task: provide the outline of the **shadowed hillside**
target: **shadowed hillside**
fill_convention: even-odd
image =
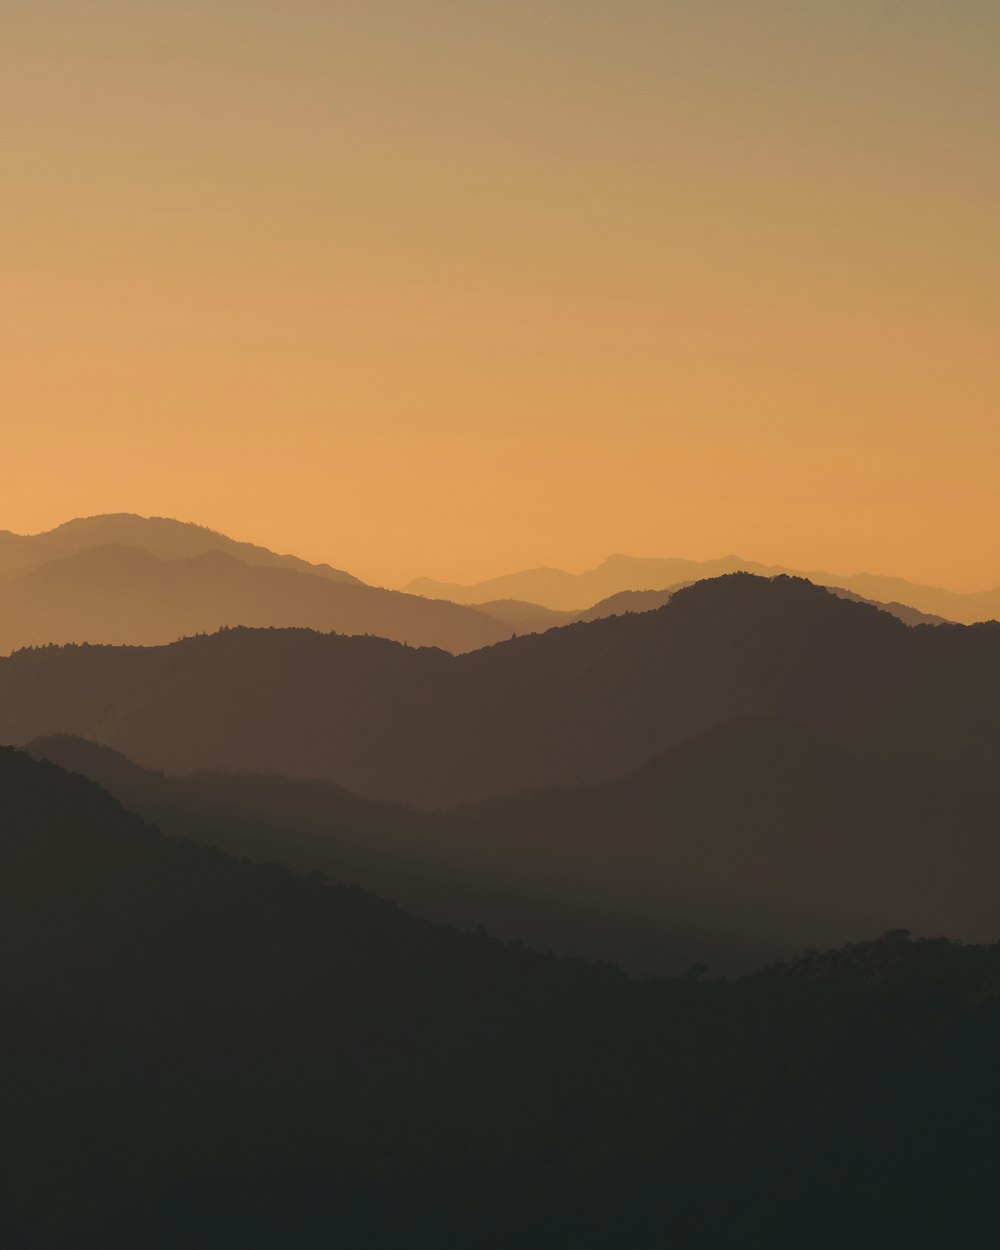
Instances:
[[[46,643],[83,642],[151,646],[229,626],[271,627],[297,626],[346,634],[369,633],[417,645],[432,645],[460,653],[509,637],[511,629],[472,608],[376,588],[314,572],[301,561],[301,568],[249,565],[225,551],[209,551],[187,558],[166,560],[135,547],[109,545],[89,548],[73,556],[51,561],[4,582],[0,590],[0,652]]]
[[[324,870],[332,879],[358,883],[421,915],[470,928],[484,922],[492,932],[546,949],[605,958],[646,973],[676,973],[696,962],[727,972],[865,935],[880,925],[982,941],[1000,938],[994,887],[1000,876],[1000,787],[976,790],[897,773],[848,755],[800,725],[769,718],[733,722],[677,746],[626,778],[598,786],[539,792],[433,814],[367,801],[323,781],[295,781],[268,775],[200,772],[180,778],[143,770],[108,748],[70,737],[32,742],[29,751],[89,777],[164,830],[255,858]]]
[[[733,575],[680,590],[658,611],[620,616],[527,636],[457,657],[371,638],[351,638],[292,630],[235,630],[159,648],[63,648],[21,652],[0,661],[0,737],[17,743],[53,733],[74,733],[112,746],[145,765],[182,773],[201,767],[271,770],[288,776],[325,778],[367,796],[429,806],[556,784],[577,784],[623,775],[669,747],[736,716],[776,715],[801,722],[853,752],[992,776],[1000,760],[1000,625],[909,627],[867,605],[846,601],[800,580]]]
[[[9,750],[0,750],[0,1021],[3,1031],[0,1203],[7,1246],[102,1250],[333,1245],[505,1250],[540,1244],[560,1250],[675,1244],[690,1250],[782,1250],[843,1247],[861,1228],[870,1245],[988,1247],[1000,1232],[995,1206],[999,948],[910,941],[905,933],[803,959],[733,983],[700,982],[697,976],[641,984],[579,962],[554,960],[414,920],[370,895],[206,851],[151,831],[91,783]]]

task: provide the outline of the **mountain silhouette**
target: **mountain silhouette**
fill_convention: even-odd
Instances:
[[[544,790],[462,806],[448,814],[457,827],[469,823],[465,845],[488,858],[491,880],[517,879],[520,886],[546,896],[550,906],[590,904],[595,915],[613,915],[646,925],[645,946],[575,947],[643,971],[675,971],[650,955],[671,956],[669,945],[655,946],[656,921],[670,921],[663,934],[712,935],[716,953],[729,941],[728,957],[706,951],[700,960],[725,970],[789,956],[796,951],[855,940],[882,923],[928,935],[940,933],[989,942],[1000,936],[994,888],[1000,876],[1000,785],[969,786],[856,757],[802,725],[777,717],[752,717],[728,722],[656,756],[635,773],[603,784]]]
[[[641,559],[618,555],[610,557],[596,568],[580,574],[572,574],[556,568],[538,568],[505,575],[470,585],[440,582],[429,578],[415,578],[405,588],[408,592],[473,605],[499,600],[510,599],[535,603],[547,609],[576,613],[624,591],[666,589],[685,583],[738,571],[750,571],[767,575],[775,571],[734,556],[701,562],[681,559]]]
[[[1000,588],[975,593],[962,593],[912,583],[904,579],[871,574],[841,575],[818,570],[796,570],[749,561],[734,555],[707,561],[643,558],[613,555],[596,568],[577,574],[549,568],[527,570],[469,585],[441,582],[428,578],[417,578],[404,587],[409,592],[471,605],[508,599],[534,602],[548,609],[577,612],[598,601],[627,590],[665,589],[734,572],[745,572],[768,577],[787,575],[805,578],[820,586],[851,592],[867,602],[877,603],[909,623],[951,621],[970,624],[1000,618]],[[914,609],[921,615],[915,619],[905,609]]]
[[[136,1247],[322,1245],[612,1250],[617,1246],[675,1244],[698,1250],[738,1244],[751,1250],[835,1249],[861,1230],[870,1245],[986,1247],[1000,1234],[996,1203],[1000,948],[913,940],[904,932],[814,955],[736,981],[706,981],[702,969],[680,978],[639,983],[614,971],[427,924],[364,892],[209,851],[153,830],[90,781],[0,748],[0,1020],[2,1024],[0,1194],[6,1246],[116,1250]]]
[[[56,642],[151,646],[227,627],[302,627],[347,634],[368,633],[417,646],[436,646],[458,654],[522,633],[541,632],[559,625],[661,606],[671,591],[621,591],[580,610],[560,611],[521,601],[499,600],[473,607],[447,600],[370,587],[346,572],[236,541],[199,526],[168,519],[121,514],[77,519],[46,533],[28,536],[0,532],[0,653]],[[899,604],[887,608],[909,623],[938,621]]]
[[[634,590],[621,592],[603,599],[586,609],[575,611],[559,611],[519,600],[496,600],[476,605],[478,609],[514,627],[517,633],[539,633],[555,627],[583,621],[595,620],[628,612],[641,612],[655,609],[667,602],[674,588],[651,591]]]
[[[906,625],[940,625],[957,622],[955,620],[921,610],[908,604],[893,600],[886,602],[864,596],[854,591],[826,583],[819,579],[810,578],[840,597],[871,605],[896,617]]]
[[[967,787],[898,772],[852,756],[801,725],[767,716],[730,722],[669,750],[625,778],[599,785],[541,791],[432,814],[365,800],[327,782],[294,780],[263,774],[197,772],[180,778],[140,768],[112,749],[67,736],[36,740],[27,750],[92,779],[163,830],[243,856],[326,872],[331,879],[359,884],[422,916],[468,928],[484,922],[493,933],[546,949],[607,959],[641,973],[677,973],[697,962],[731,973],[812,948],[858,939],[882,925],[979,941],[998,937],[994,884],[1000,877],[1000,786]]]
[[[299,778],[324,778],[368,797],[429,807],[551,785],[574,785],[622,776],[673,745],[738,716],[776,715],[802,723],[853,753],[992,778],[1000,758],[1000,625],[907,627],[885,612],[840,598],[801,580],[737,574],[685,587],[657,611],[612,617],[525,636],[459,656],[372,638],[322,635],[302,630],[234,630],[155,648],[69,647],[20,652],[0,660],[0,739],[18,743],[54,733],[71,733],[110,745],[145,766],[183,773],[197,768],[263,770]]]
[[[348,634],[369,633],[418,645],[432,645],[455,651],[470,650],[510,636],[510,628],[475,609],[368,586],[302,567],[245,563],[225,550],[210,550],[191,557],[164,559],[136,547],[108,545],[87,548],[73,555],[43,563],[0,584],[0,653],[31,645],[77,642],[151,646],[229,626],[300,626]]]
[[[645,612],[663,606],[675,591],[693,583],[687,582],[661,590],[624,590],[599,601],[590,608],[578,611],[558,611],[518,600],[498,600],[476,605],[478,609],[513,626],[518,633],[534,633],[580,621],[591,621],[628,612]],[[909,625],[927,624],[936,625],[948,623],[945,618],[923,612],[898,602],[882,603],[835,586],[826,586],[828,590],[841,597],[868,604],[892,615]]]
[[[517,1155],[519,1137],[558,1160],[558,1103],[570,1093],[587,1119],[604,1120],[603,1097],[577,1084],[590,1068],[575,1017],[600,1003],[613,1016],[627,984],[619,974],[557,963],[477,937],[434,928],[367,894],[214,854],[158,834],[90,782],[0,748],[0,987],[6,1061],[0,1079],[5,1111],[0,1190],[6,1245],[24,1245],[31,1229],[43,1245],[151,1245],[143,1228],[155,1227],[155,1245],[273,1244],[291,1220],[361,1237],[386,1203],[406,1201],[383,1172],[385,1152],[409,1158],[409,1211],[397,1212],[400,1236],[417,1209],[430,1153],[439,1193],[423,1195],[441,1214],[458,1193],[467,1202],[489,1174],[496,1151]],[[450,1136],[477,1161],[466,1180],[450,1166]],[[558,1054],[581,1073],[546,1090],[548,1068]],[[500,1219],[506,1184],[497,1176],[492,1203]],[[228,1237],[204,1221],[226,1217]],[[533,1044],[517,1040],[526,1027]]]
[[[553,847],[531,846],[518,828],[502,829],[476,813],[429,813],[360,798],[328,782],[291,780],[271,774],[203,771],[180,777],[140,768],[117,752],[79,738],[58,736],[31,742],[28,753],[90,778],[116,796],[123,805],[167,832],[232,854],[307,870],[322,870],[334,881],[357,884],[431,920],[473,930],[481,924],[505,940],[523,939],[536,948],[615,962],[642,972],[676,973],[700,962],[719,970],[751,967],[799,947],[723,923],[673,922],[668,910],[632,908],[620,888],[592,889],[604,861],[583,835],[578,848],[561,847],[562,875],[555,864]]]
[[[147,517],[122,513],[73,519],[50,531],[32,535],[22,535],[0,530],[0,582],[28,571],[52,560],[61,560],[78,555],[94,547],[121,546],[134,548],[165,560],[182,560],[212,552],[223,552],[250,566],[289,568],[346,583],[361,584],[357,578],[327,564],[311,564],[292,555],[280,555],[250,543],[237,541],[202,526],[161,517]]]

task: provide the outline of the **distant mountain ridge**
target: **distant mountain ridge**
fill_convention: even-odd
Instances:
[[[682,583],[713,577],[736,571],[748,571],[766,575],[772,570],[744,561],[736,556],[701,562],[679,559],[640,559],[615,554],[596,568],[579,574],[572,574],[557,568],[537,568],[504,575],[469,585],[441,582],[424,577],[414,579],[404,587],[409,592],[471,604],[495,600],[512,599],[536,603],[547,609],[576,613],[623,591],[640,590],[664,590]]]
[[[0,533],[0,654],[26,646],[75,643],[152,646],[226,627],[300,627],[351,634],[369,633],[418,646],[437,646],[458,653],[508,638],[512,629],[481,611],[444,600],[436,601],[367,585],[345,572],[235,541],[199,526],[163,519],[125,515],[79,519],[43,535],[24,537]]]
[[[467,585],[442,582],[426,577],[414,579],[404,588],[409,592],[471,605],[507,599],[534,602],[547,609],[576,612],[612,595],[631,590],[657,590],[735,572],[745,572],[768,577],[786,575],[806,578],[816,584],[856,593],[869,602],[913,608],[932,617],[968,624],[1000,618],[1000,588],[980,592],[964,593],[916,584],[900,578],[870,574],[843,575],[817,570],[795,570],[780,566],[770,566],[733,555],[706,561],[630,557],[615,554],[595,568],[576,575],[554,568],[530,569]]]
[[[29,536],[0,530],[0,582],[22,574],[48,561],[75,556],[91,548],[112,545],[134,547],[165,560],[179,560],[218,551],[231,555],[246,565],[289,568],[349,584],[364,584],[349,573],[326,564],[312,564],[293,555],[279,555],[261,546],[235,540],[201,525],[160,517],[146,517],[128,513],[119,513],[72,519],[49,531]]]
[[[0,531],[0,654],[28,646],[75,643],[153,646],[224,628],[296,627],[350,634],[370,634],[417,646],[436,646],[456,654],[474,650],[511,637],[621,613],[646,611],[663,605],[677,585],[655,590],[621,590],[579,610],[563,611],[509,598],[473,605],[365,585],[350,574],[326,564],[317,565],[224,536],[202,526],[163,518],[115,514],[72,520],[47,533],[25,536]],[[901,604],[884,607],[910,624],[940,621]]]
[[[623,591],[603,599],[586,609],[578,611],[561,611],[518,600],[498,600],[476,605],[477,609],[514,626],[518,633],[544,632],[549,629],[582,621],[590,621],[628,612],[645,612],[661,607],[667,602],[676,586],[664,590],[646,591]]]
[[[146,766],[182,773],[197,768],[264,769],[299,778],[324,778],[366,796],[430,807],[539,787],[605,780],[627,773],[673,745],[738,716],[775,715],[803,723],[846,749],[890,759],[925,760],[988,777],[1000,766],[1000,625],[908,627],[886,613],[796,579],[734,574],[679,590],[657,611],[612,617],[529,635],[457,656],[374,638],[316,634],[305,630],[235,630],[155,648],[99,647],[23,651],[0,660],[0,741],[23,742],[52,733],[70,733],[108,744]]]
[[[476,605],[477,609],[514,626],[518,633],[543,632],[552,628],[583,621],[591,621],[628,612],[646,612],[662,607],[674,592],[693,583],[686,582],[660,590],[626,590],[618,592],[581,611],[560,611],[517,600],[498,600]],[[824,586],[833,594],[878,608],[909,625],[938,625],[950,623],[943,617],[927,613],[899,602],[884,603],[836,586]]]
[[[457,653],[508,638],[510,629],[485,613],[446,601],[430,600],[311,573],[291,566],[248,565],[224,550],[211,550],[189,557],[166,560],[139,548],[108,544],[47,562],[0,584],[0,653],[34,645],[76,643],[154,646],[226,627],[303,627],[346,634],[372,634],[419,646],[438,646]]]

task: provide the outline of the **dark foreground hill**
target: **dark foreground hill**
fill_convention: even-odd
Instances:
[[[303,567],[245,563],[227,550],[209,550],[187,558],[165,559],[136,547],[106,544],[46,563],[0,584],[0,653],[30,645],[79,642],[152,646],[230,626],[269,627],[303,627],[346,634],[373,634],[417,646],[432,645],[456,652],[474,649],[510,636],[511,629],[490,616],[467,607],[364,585],[355,579],[336,578],[298,562]]]
[[[551,785],[574,785],[623,775],[679,742],[737,717],[771,715],[801,722],[852,753],[991,779],[1000,765],[1000,625],[909,627],[868,605],[847,601],[801,580],[733,575],[682,589],[657,611],[610,618],[523,637],[457,657],[371,638],[330,636],[295,630],[235,630],[152,649],[85,647],[25,651],[0,660],[0,738],[19,743],[54,733],[71,733],[110,745],[145,766],[183,773],[198,768],[262,769],[297,778],[325,778],[366,796],[431,806]]]
[[[196,848],[153,832],[89,782],[4,749],[0,753],[0,1099],[0,1211],[5,1246],[110,1250],[343,1245],[424,1250],[683,1246],[688,1249],[880,1246],[986,1248],[1000,1232],[994,1199],[1000,1090],[1000,949],[911,941],[899,932],[732,983],[632,982],[611,970],[551,959],[414,920],[368,895]]]
[[[717,972],[744,970],[800,951],[860,938],[886,925],[980,941],[1000,938],[996,893],[1000,875],[1000,786],[973,788],[896,771],[852,756],[800,725],[770,717],[734,721],[673,748],[626,778],[600,785],[543,791],[432,814],[362,799],[326,781],[296,781],[265,774],[199,772],[182,778],[144,770],[108,748],[67,736],[35,741],[28,750],[99,782],[126,806],[168,831],[236,854],[324,871],[334,880],[358,883],[424,917],[522,939],[535,947],[605,959],[644,973],[677,973],[698,962]]]

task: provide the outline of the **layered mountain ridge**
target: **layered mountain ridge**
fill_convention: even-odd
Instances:
[[[0,747],[0,1020],[3,1026],[0,1204],[7,1246],[126,1250],[139,1245],[210,1247],[338,1244],[502,1250],[539,1243],[585,1250],[673,1242],[701,1250],[737,1242],[751,1250],[792,1250],[823,1213],[809,1244],[833,1250],[862,1228],[872,1244],[987,1246],[995,1240],[994,1176],[1000,947],[913,940],[903,931],[800,959],[736,981],[706,981],[698,968],[682,978],[635,983],[611,968],[542,957],[522,946],[427,924],[362,891],[210,851],[153,830],[93,783]]]
[[[76,556],[92,548],[112,545],[134,547],[165,560],[181,560],[220,550],[251,566],[291,568],[347,584],[364,584],[351,574],[326,564],[312,564],[293,555],[280,555],[258,545],[237,541],[206,527],[165,517],[147,517],[127,512],[75,518],[49,531],[30,536],[0,530],[0,582],[28,571],[50,561]]]
[[[429,919],[474,928],[481,923],[505,939],[521,938],[537,948],[607,960],[643,973],[677,973],[698,962],[720,971],[744,970],[806,949],[864,937],[881,923],[923,935],[945,933],[968,940],[992,940],[996,932],[994,883],[1000,875],[1000,786],[984,786],[974,794],[946,780],[895,770],[845,752],[805,726],[770,716],[731,721],[656,756],[631,775],[603,784],[543,790],[429,814],[360,798],[328,782],[291,780],[271,774],[199,772],[179,777],[142,769],[111,749],[69,736],[35,740],[28,752],[91,778],[162,830],[237,854],[323,871],[333,880],[357,883]]]
[[[192,556],[166,559],[137,547],[106,543],[37,566],[0,584],[0,653],[46,643],[88,642],[97,644],[153,646],[231,626],[266,627],[296,626],[348,634],[371,634],[421,646],[434,645],[459,653],[509,637],[510,629],[481,611],[444,601],[430,600],[283,565],[249,565],[225,550],[208,550]]]
[[[412,593],[474,605],[506,599],[534,602],[550,610],[578,612],[596,602],[622,592],[660,590],[733,572],[745,572],[767,577],[782,575],[801,577],[833,590],[842,590],[878,604],[907,620],[905,609],[915,610],[925,617],[970,624],[1000,618],[1000,588],[968,593],[921,585],[900,578],[871,574],[835,574],[820,570],[797,570],[743,559],[735,555],[702,561],[667,558],[642,558],[614,554],[595,568],[576,575],[556,568],[530,569],[466,585],[438,581],[427,577],[411,580],[404,589]]]
[[[69,643],[158,646],[184,637],[234,627],[298,627],[349,634],[371,634],[418,646],[436,646],[456,654],[477,649],[517,634],[543,632],[553,627],[662,606],[688,573],[703,577],[741,563],[733,557],[699,566],[687,561],[633,561],[617,556],[601,568],[612,572],[611,582],[639,582],[636,586],[598,595],[608,577],[598,578],[589,589],[595,594],[582,608],[560,609],[521,599],[495,599],[475,605],[465,603],[459,589],[445,587],[433,597],[369,586],[345,571],[236,541],[204,527],[163,518],[114,514],[73,520],[46,533],[25,536],[0,531],[0,654],[28,646]],[[942,622],[900,601],[877,605],[910,624]],[[562,582],[578,587],[566,599],[585,594],[588,582],[565,575]],[[662,589],[644,589],[644,579]]]
[[[637,768],[654,755],[723,721],[743,716],[776,715],[807,724],[845,748],[893,759],[936,762],[972,775],[991,776],[1000,756],[1000,625],[908,627],[884,612],[836,596],[801,580],[736,574],[688,586],[657,611],[601,619],[525,636],[459,656],[372,638],[322,635],[303,630],[235,630],[155,648],[70,647],[21,652],[0,660],[0,740],[22,742],[53,733],[73,733],[115,747],[144,765],[181,773],[199,767],[268,770],[299,778],[324,778],[369,797],[433,806],[545,786],[609,779]]]

